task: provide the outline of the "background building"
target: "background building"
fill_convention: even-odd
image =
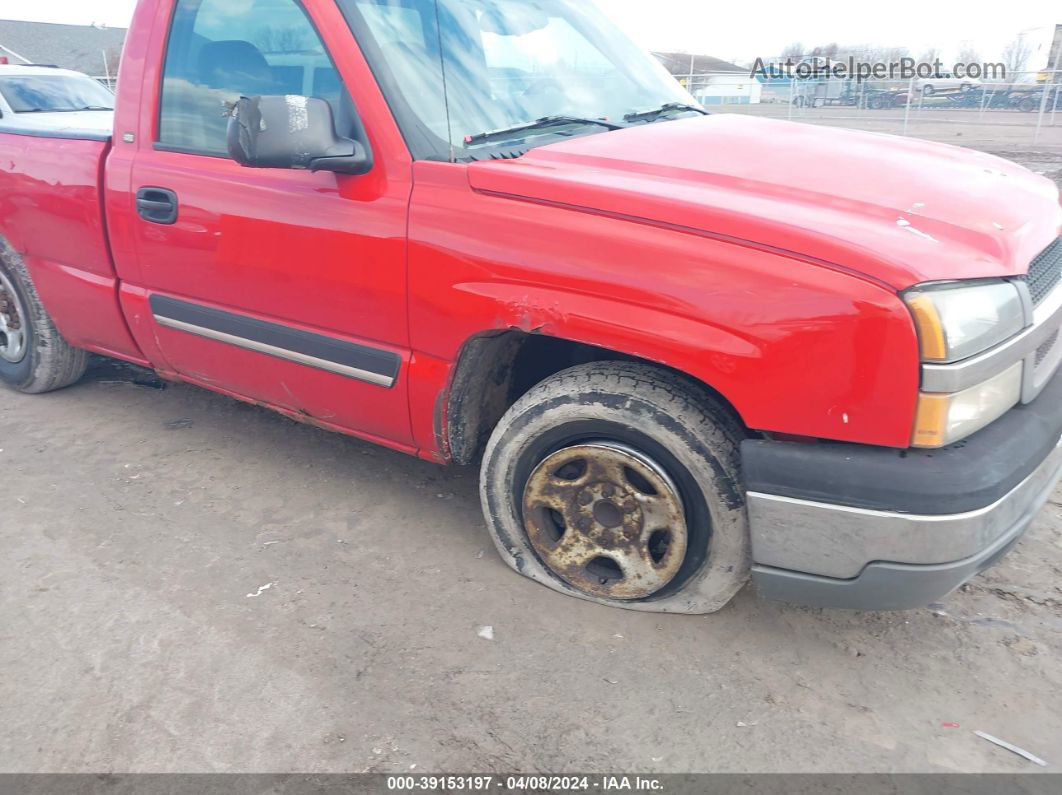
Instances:
[[[1055,28],[1052,46],[1048,57],[1048,61],[1045,68],[1051,75],[1046,82],[1062,83],[1062,74],[1059,74],[1057,70],[1062,69],[1062,24],[1057,24]]]
[[[658,52],[654,54],[668,70],[683,85],[703,104],[755,104],[760,102],[762,87],[760,82],[750,75],[750,69],[711,56],[671,52]]]
[[[7,20],[0,20],[0,58],[12,64],[29,63],[53,65],[86,73],[94,77],[112,82],[116,77],[127,29],[98,26],[71,25]]]

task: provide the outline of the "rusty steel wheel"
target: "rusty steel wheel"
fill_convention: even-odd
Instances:
[[[22,361],[27,351],[26,314],[14,286],[3,271],[0,271],[0,359],[10,363],[17,363]]]
[[[557,592],[574,597],[631,610],[704,614],[721,609],[746,582],[750,568],[748,525],[741,479],[739,446],[745,432],[737,416],[702,386],[683,376],[642,363],[609,361],[577,365],[548,377],[522,395],[497,423],[484,453],[481,474],[481,495],[488,528],[502,559],[516,571]]]
[[[624,600],[645,598],[661,590],[675,578],[685,558],[688,542],[685,512],[677,487],[661,466],[630,446],[610,441],[597,441],[560,450],[545,458],[532,473],[524,489],[523,510],[525,529],[538,556],[553,573],[584,593],[606,598]]]

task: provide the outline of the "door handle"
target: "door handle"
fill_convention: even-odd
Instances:
[[[148,222],[165,225],[172,225],[177,221],[179,205],[176,193],[168,189],[153,187],[143,187],[138,190],[136,196],[136,205],[139,216]]]

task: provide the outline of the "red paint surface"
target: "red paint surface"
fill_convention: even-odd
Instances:
[[[728,115],[669,122],[573,139],[534,150],[518,160],[471,164],[413,162],[373,76],[332,0],[306,1],[369,132],[376,165],[367,176],[243,169],[229,160],[155,150],[160,70],[173,0],[140,4],[127,40],[112,145],[0,135],[0,234],[24,254],[49,309],[73,344],[151,365],[169,375],[431,459],[443,456],[434,421],[462,346],[473,336],[511,327],[561,337],[659,362],[703,380],[730,401],[750,427],[782,434],[904,447],[910,438],[919,374],[916,339],[909,313],[895,293],[921,281],[1018,274],[1062,229],[1062,212],[1051,184],[1014,164],[967,150],[910,140]],[[394,352],[403,361],[397,384],[391,390],[159,327],[147,302],[157,293]],[[180,220],[168,227],[146,223],[135,212],[134,193],[141,186],[169,187],[180,199]]]
[[[109,145],[101,142],[0,134],[0,234],[23,258],[45,303],[62,334],[75,345],[144,363],[127,329],[117,301],[117,281],[110,255],[100,195],[100,179]]]
[[[468,170],[473,188],[691,229],[739,244],[764,246],[852,270],[900,290],[921,282],[1026,273],[1030,261],[1058,236],[1062,221],[1056,185],[1012,162],[972,150],[915,139],[728,114],[637,127],[604,135],[587,136],[537,149],[516,160],[476,164]]]

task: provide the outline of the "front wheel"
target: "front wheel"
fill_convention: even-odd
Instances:
[[[748,527],[739,471],[739,446],[743,431],[734,416],[698,384],[663,370],[640,364],[608,362],[577,366],[546,379],[521,398],[500,421],[488,444],[482,467],[481,494],[488,525],[502,558],[515,570],[559,592],[613,606],[656,612],[711,613],[723,607],[747,581],[749,567]]]
[[[81,378],[87,368],[88,354],[84,351],[70,346],[58,331],[43,305],[22,260],[15,251],[0,242],[0,380],[22,392],[34,394],[48,392],[71,385]]]

